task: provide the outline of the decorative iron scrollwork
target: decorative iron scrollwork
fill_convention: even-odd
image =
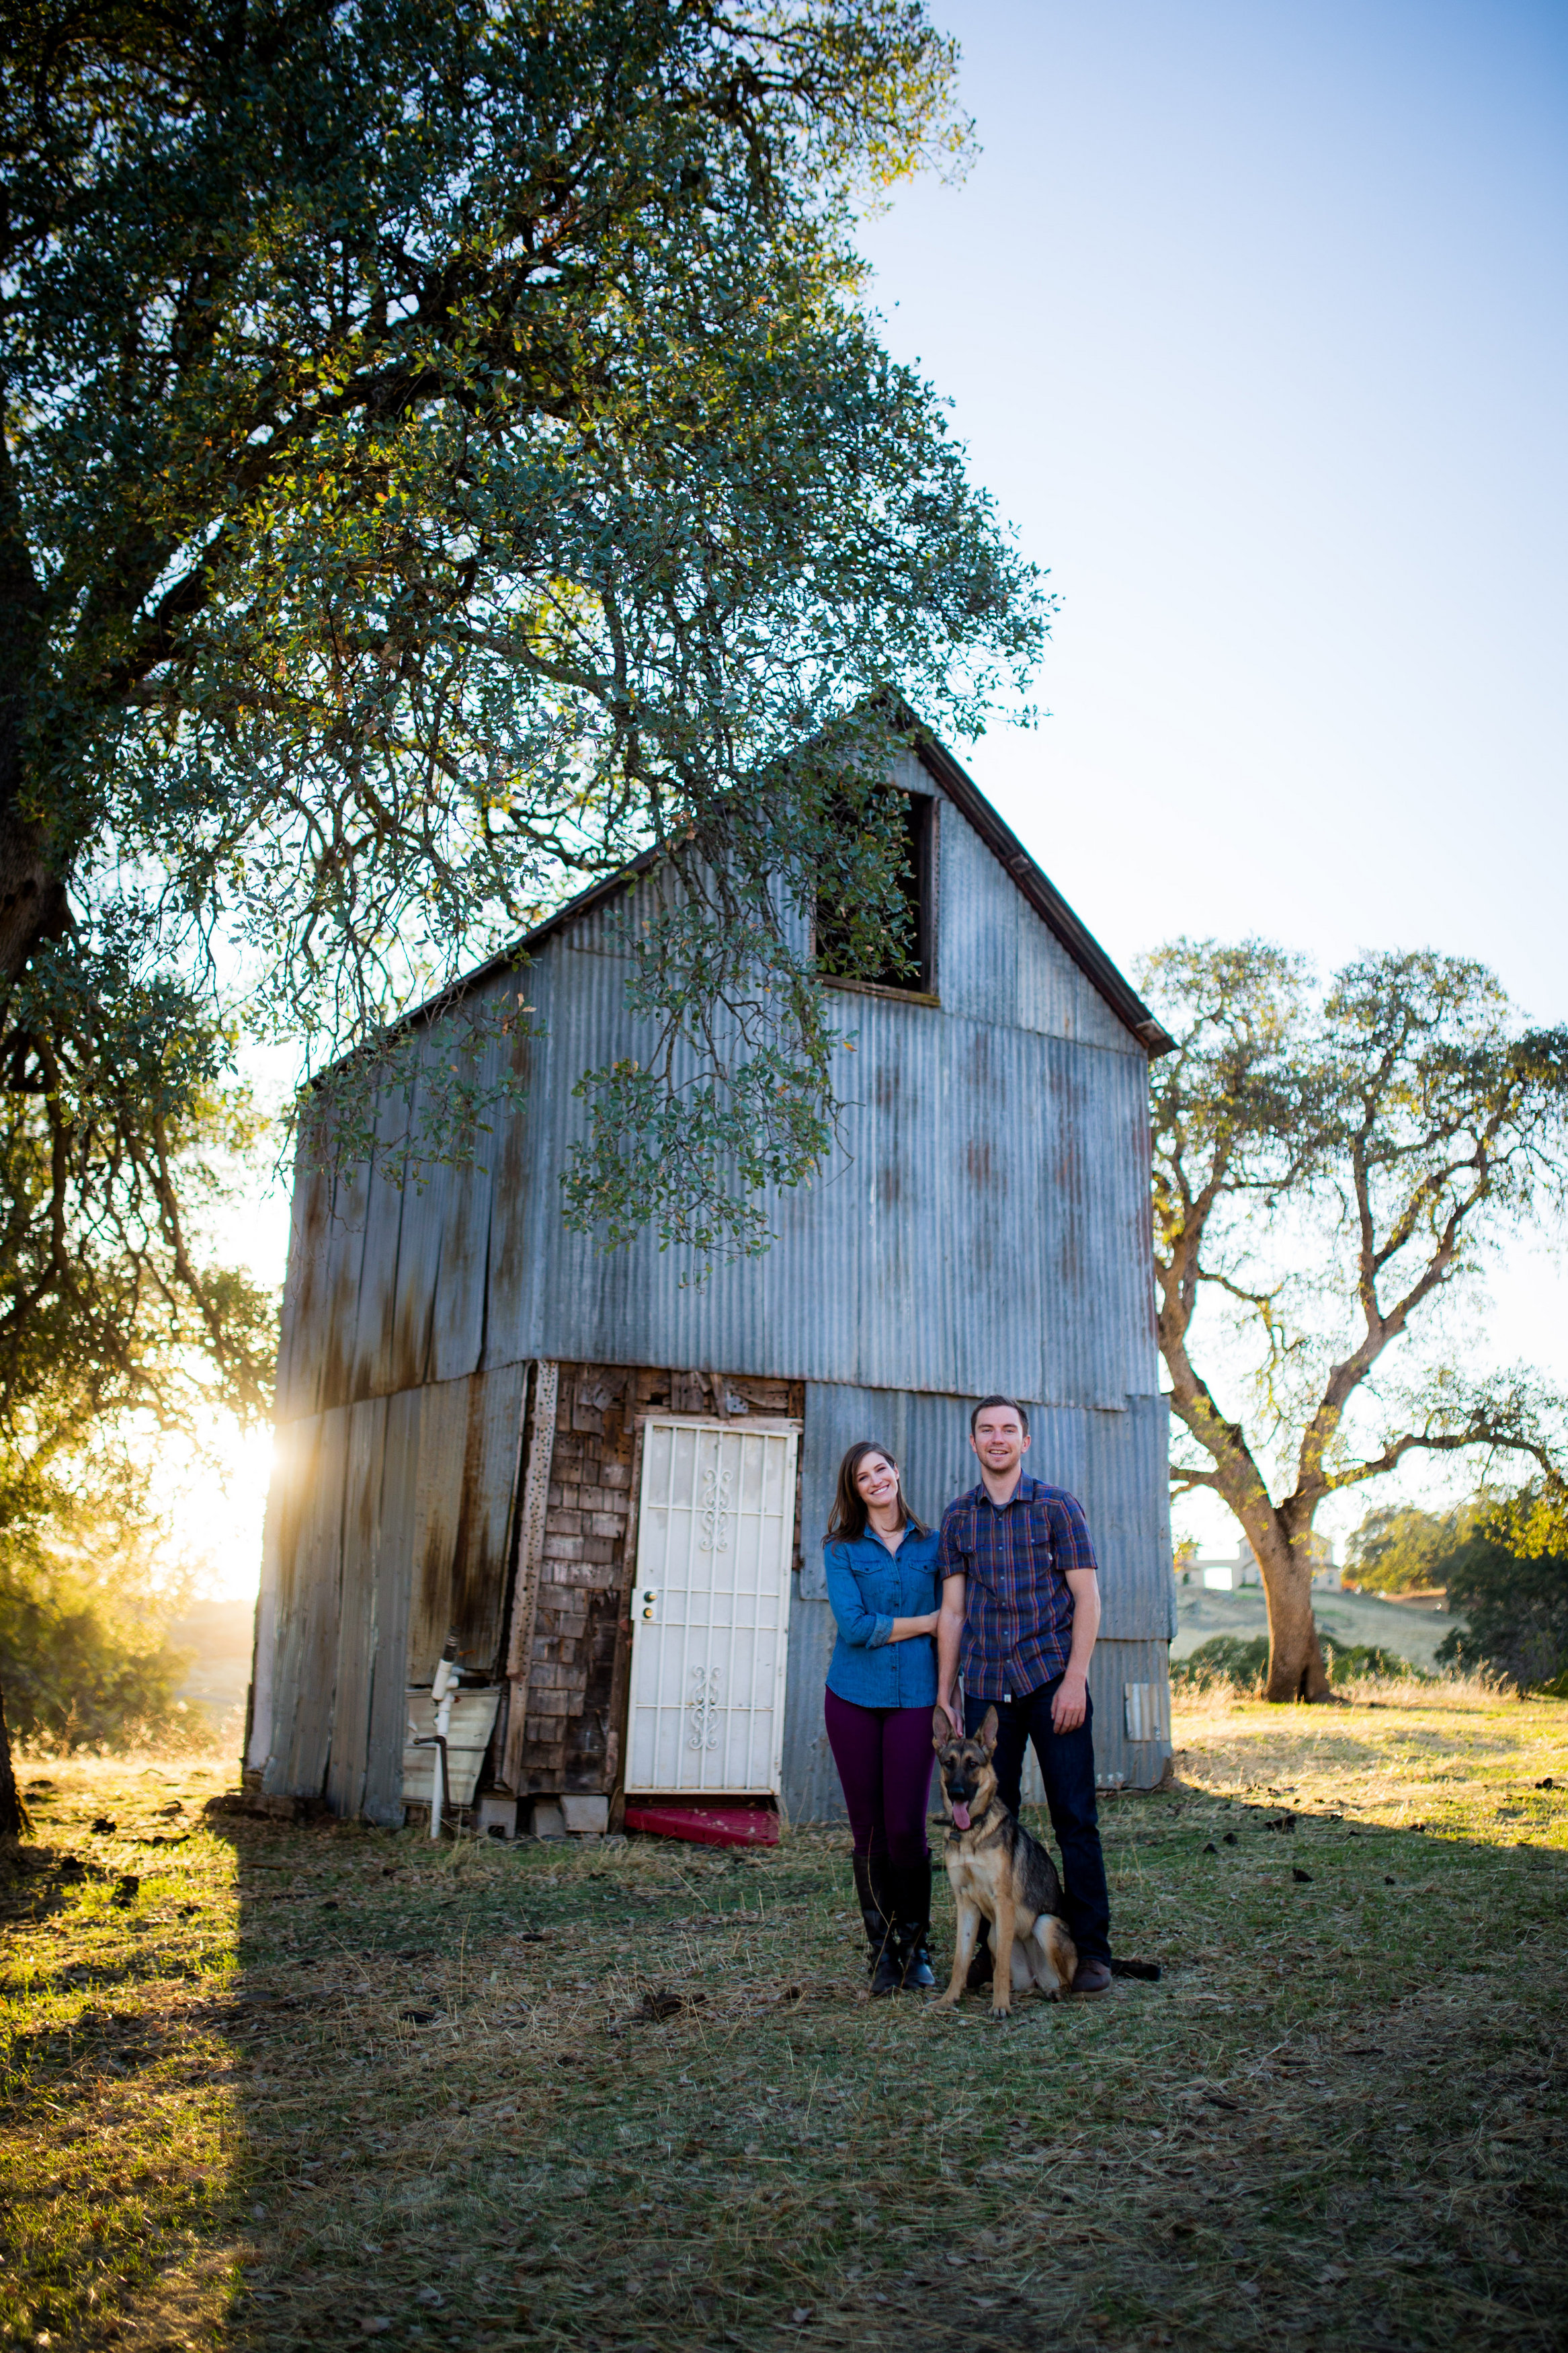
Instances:
[[[721,1669],[716,1665],[711,1667],[698,1665],[691,1670],[694,1688],[687,1705],[691,1723],[687,1746],[693,1751],[713,1751],[719,1746]]]
[[[713,1463],[703,1472],[703,1497],[700,1515],[702,1530],[700,1548],[704,1552],[721,1553],[729,1549],[729,1528],[732,1472]]]

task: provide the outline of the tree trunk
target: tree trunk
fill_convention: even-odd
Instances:
[[[16,1782],[8,1733],[5,1717],[3,1690],[0,1690],[0,1841],[19,1839],[30,1831],[31,1823]]]
[[[1270,1653],[1265,1696],[1271,1703],[1326,1703],[1331,1695],[1311,1601],[1312,1558],[1309,1549],[1310,1528],[1298,1532],[1294,1544],[1276,1524],[1260,1540],[1250,1526],[1246,1530],[1262,1576],[1268,1617]]]

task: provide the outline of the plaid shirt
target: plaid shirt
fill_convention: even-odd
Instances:
[[[1082,1507],[1066,1492],[1023,1474],[1010,1502],[998,1509],[980,1484],[949,1504],[942,1524],[937,1569],[942,1577],[962,1574],[966,1577],[967,1613],[962,1662],[965,1695],[992,1702],[1026,1695],[1066,1670],[1070,1650],[1075,1602],[1066,1580],[1068,1571],[1098,1568]]]

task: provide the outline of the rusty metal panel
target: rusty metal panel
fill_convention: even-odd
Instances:
[[[429,1684],[453,1620],[453,1570],[460,1519],[468,1414],[468,1383],[429,1384],[422,1391],[407,1651],[408,1683]],[[479,1660],[465,1662],[478,1669]]]
[[[533,1309],[514,1323],[510,1346],[569,1361],[680,1363],[706,1369],[963,1394],[995,1386],[1026,1397],[1110,1406],[1157,1388],[1148,1284],[1146,1132],[1141,1060],[944,1015],[895,1000],[855,999],[856,1052],[840,1056],[847,1106],[841,1147],[824,1178],[777,1201],[777,1241],[763,1257],[718,1268],[705,1287],[683,1286],[681,1260],[648,1236],[611,1255],[563,1229],[555,1207],[572,1139],[583,1133],[584,1111],[571,1092],[584,1068],[647,1046],[621,1006],[624,972],[614,957],[552,947],[552,1038],[533,1090],[528,1197],[538,1211],[527,1259]]]
[[[497,1668],[504,1609],[508,1529],[518,1466],[525,1366],[516,1365],[454,1382],[429,1385],[423,1390],[415,1516],[414,1567],[407,1641],[408,1682],[428,1683],[450,1628],[458,1628],[459,1662],[467,1671],[490,1672]]]
[[[280,1318],[276,1397],[276,1418],[280,1424],[314,1410],[315,1365],[323,1321],[324,1235],[330,1203],[330,1182],[326,1170],[297,1148],[290,1210],[290,1232]]]
[[[824,1822],[846,1819],[841,1788],[826,1734],[823,1703],[826,1671],[837,1634],[831,1611],[825,1601],[792,1601],[788,1629],[788,1661],[784,1706],[782,1803],[789,1820]]]
[[[510,1077],[527,1091],[526,1108],[500,1110],[490,1115],[496,1129],[489,1156],[492,1168],[488,1261],[485,1273],[483,1363],[487,1368],[527,1357],[542,1229],[559,1219],[559,1205],[541,1197],[534,1169],[542,1140],[542,1123],[531,1116],[534,1090],[548,1061],[548,1040],[514,1033],[508,1045]],[[502,993],[525,1000],[518,1008],[521,1018],[531,1024],[540,1021],[547,976],[542,967],[507,975]]]
[[[1017,1026],[1018,933],[1024,921],[1046,929],[1012,885],[993,853],[949,806],[943,812],[941,849],[939,967],[943,1009],[953,1016],[999,1027]]]
[[[316,1419],[313,1456],[308,1464],[298,1458],[300,1507],[289,1541],[280,1544],[277,1658],[272,1741],[263,1783],[268,1791],[309,1795],[322,1793],[331,1738],[337,1647],[342,1503],[346,1462],[347,1411],[338,1407]]]
[[[430,1377],[440,1382],[462,1377],[477,1369],[484,1342],[485,1300],[492,1197],[492,1159],[499,1152],[494,1123],[506,1115],[495,1112],[454,1140],[455,1164],[447,1170],[439,1259],[434,1306]],[[475,1077],[486,1092],[496,1075],[498,1040],[490,1039],[479,1054]],[[447,1033],[439,1027],[426,1039],[426,1062],[442,1054]],[[500,995],[499,982],[487,994]]]
[[[410,1388],[387,1401],[375,1571],[374,1639],[363,1812],[370,1821],[395,1827],[403,1822],[402,1770],[408,1673],[408,1620],[411,1591],[422,1390]]]
[[[400,1091],[387,1089],[377,1104],[376,1144],[367,1180],[363,1213],[363,1236],[353,1361],[349,1375],[351,1395],[356,1398],[384,1397],[395,1386],[395,1335],[399,1245],[405,1194],[402,1188],[406,1159],[407,1106]]]
[[[454,1623],[459,1628],[460,1654],[465,1663],[495,1675],[500,1672],[511,1514],[519,1480],[527,1365],[516,1364],[471,1377],[465,1461],[463,1506],[452,1577]]]
[[[353,1818],[361,1812],[364,1796],[375,1635],[375,1587],[381,1532],[381,1502],[387,1414],[385,1398],[374,1398],[349,1408],[331,1750],[325,1794],[334,1814]]]
[[[1163,1397],[1131,1400],[1122,1414],[1089,1413],[1082,1416],[1087,1449],[1082,1491],[1101,1566],[1102,1639],[1169,1643],[1176,1632],[1176,1609],[1170,1521],[1168,1459],[1169,1408]]]
[[[1097,1777],[1104,1788],[1149,1789],[1162,1782],[1172,1754],[1167,1644],[1162,1641],[1142,1642],[1101,1639],[1090,1662],[1089,1687],[1094,1711],[1093,1732]],[[1136,1723],[1128,1703],[1130,1688],[1147,1696],[1142,1723]],[[1131,1737],[1130,1722],[1149,1736]]]

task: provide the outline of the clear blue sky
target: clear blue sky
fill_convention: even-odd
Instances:
[[[963,50],[963,90],[983,151],[961,188],[915,183],[863,234],[890,344],[948,395],[973,467],[1064,598],[1038,699],[1053,713],[1033,735],[995,730],[967,754],[979,780],[1119,961],[1176,933],[1270,935],[1331,963],[1364,946],[1433,946],[1484,958],[1537,1018],[1567,1018],[1563,546],[1568,543],[1568,9],[1505,5],[1321,5],[935,3]],[[1516,1254],[1498,1275],[1483,1348],[1550,1365],[1568,1387],[1568,1284],[1550,1261]]]

